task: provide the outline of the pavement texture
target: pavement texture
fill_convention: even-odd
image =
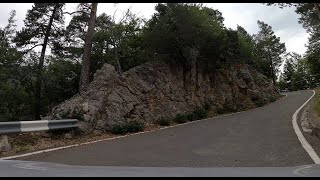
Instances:
[[[72,165],[99,166],[125,166],[148,167],[288,167],[306,165],[314,163],[302,146],[297,137],[293,129],[292,122],[292,115],[314,92],[307,90],[306,91],[288,92],[286,98],[267,105],[263,107],[222,117],[214,118],[203,120],[193,123],[132,136],[71,148],[18,158],[20,160],[51,162],[56,163]]]

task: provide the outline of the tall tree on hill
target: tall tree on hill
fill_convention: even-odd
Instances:
[[[85,38],[90,17],[91,6],[90,3],[79,3],[75,12],[64,12],[70,15],[72,15],[72,17],[68,25],[66,26],[65,37],[66,38],[64,42],[60,44],[58,44],[62,46],[58,49],[61,50],[54,53],[58,55],[61,57],[69,58],[76,61],[81,62],[81,58],[83,54],[83,53]]]
[[[7,26],[4,28],[4,32],[9,44],[12,46],[13,41],[16,31],[16,26],[18,26],[14,23],[16,23],[15,15],[16,17],[16,11],[14,10],[12,10],[9,15],[10,15],[9,17]]]
[[[96,18],[97,7],[98,3],[92,3],[91,11],[90,16],[89,22],[88,24],[88,28],[85,39],[84,51],[82,59],[82,66],[80,79],[79,90],[80,93],[89,85],[90,61],[92,45],[93,36],[94,34],[94,30]]]
[[[42,46],[41,52],[39,60],[36,78],[35,97],[36,97],[35,108],[35,119],[40,119],[41,109],[41,92],[43,68],[45,57],[46,50],[48,45],[52,47],[59,39],[63,34],[62,28],[64,23],[63,16],[63,11],[64,3],[34,3],[32,9],[28,10],[26,17],[24,21],[25,27],[21,31],[17,32],[17,37],[16,35],[15,41],[18,47],[23,48],[25,53],[26,53],[38,46]]]
[[[292,84],[297,68],[298,61],[302,58],[301,57],[299,54],[295,53],[288,53],[287,56],[284,66],[283,74],[283,78],[286,83],[288,89],[293,90],[293,86],[292,88],[293,82]]]
[[[260,68],[264,73],[267,77],[272,78],[272,81],[274,85],[276,82],[276,75],[279,71],[279,67],[282,63],[282,56],[286,51],[286,49],[285,44],[280,42],[280,38],[275,35],[273,31],[271,26],[261,21],[258,21],[258,25],[260,29],[258,33],[259,34],[254,35],[254,38],[256,42],[256,46],[258,53],[258,55],[261,60],[259,64]]]

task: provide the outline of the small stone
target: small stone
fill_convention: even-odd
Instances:
[[[86,102],[82,104],[82,109],[84,112],[88,112],[89,111],[88,102]]]
[[[2,137],[0,143],[0,151],[3,152],[7,152],[11,150],[11,146],[9,142],[8,141],[8,137],[6,135],[2,135]]]
[[[84,117],[84,121],[86,121],[86,122],[90,120],[91,116],[86,114],[84,114],[83,117]]]
[[[72,134],[68,133],[66,134],[65,135],[65,139],[72,139],[73,135],[72,137]]]

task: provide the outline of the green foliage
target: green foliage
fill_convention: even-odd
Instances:
[[[269,98],[270,102],[275,102],[277,99],[277,97],[273,96],[272,96]]]
[[[173,121],[179,124],[186,123],[188,120],[187,115],[179,113],[174,117]]]
[[[24,26],[22,30],[18,31],[16,36],[14,40],[18,47],[26,48],[27,47],[41,45],[43,40],[46,35],[46,31],[48,27],[49,22],[49,18],[55,6],[58,6],[56,13],[53,19],[53,25],[51,25],[56,27],[55,28],[49,27],[53,30],[50,31],[48,44],[53,46],[56,42],[57,43],[61,42],[61,38],[64,34],[62,28],[64,23],[62,10],[65,4],[63,3],[34,3],[31,9],[28,10],[26,17],[24,21]],[[29,51],[29,48],[26,49]]]
[[[194,4],[172,3],[168,3],[166,4],[158,4],[156,7],[157,12],[147,24],[144,30],[144,41],[149,54],[152,58],[156,56],[169,63],[175,65],[179,65],[188,68],[192,66],[192,64],[197,63],[203,68],[208,67],[213,70],[217,61],[226,59],[230,50],[227,46],[228,37],[227,33],[222,26],[221,18],[216,19],[215,13],[209,13],[212,12],[216,12],[216,14],[222,14],[216,10],[200,7],[202,6]]]
[[[156,122],[161,126],[169,126],[171,123],[171,119],[166,117],[163,117],[161,118]]]
[[[128,121],[126,124],[126,131],[130,133],[132,133],[136,132],[143,131],[145,127],[144,123],[141,121],[133,120],[135,121]]]
[[[242,62],[244,62],[249,65],[256,66],[257,66],[256,62],[255,51],[255,46],[253,38],[250,34],[248,34],[244,28],[240,26],[237,27],[238,37],[239,55],[239,60]]]
[[[193,113],[186,114],[182,114],[180,113],[175,116],[173,120],[175,122],[180,124],[182,123],[186,123],[188,121],[193,121],[203,119],[207,117],[208,115],[208,108],[207,110],[204,108],[197,108],[197,109],[192,112]]]
[[[261,107],[265,105],[267,103],[262,99],[260,98],[256,100],[255,103],[258,107]]]
[[[295,53],[289,53],[289,54],[286,61],[284,65],[284,70],[282,76],[285,83],[285,85],[282,89],[287,88],[292,91],[301,90],[303,89],[315,87],[316,85],[317,80],[314,75],[312,71],[312,64],[306,59]]]
[[[256,53],[258,57],[258,63],[257,61],[259,71],[265,75],[269,78],[275,80],[278,72],[279,72],[279,68],[283,61],[282,56],[285,53],[286,49],[285,44],[280,42],[280,38],[275,35],[273,30],[271,26],[261,21],[258,21],[258,25],[260,29],[258,33],[259,34],[254,35],[254,39],[256,44]]]
[[[109,131],[114,134],[121,134],[132,133],[139,132],[144,130],[145,126],[144,122],[135,120],[133,121],[121,121],[116,123],[112,125]]]
[[[70,98],[78,92],[79,81],[80,75],[81,67],[80,63],[76,62],[74,63],[70,61],[63,59],[53,59],[53,57],[51,61],[50,59],[50,64],[46,68],[44,74],[44,79],[43,83],[45,92],[44,102],[48,108],[47,111],[48,111],[54,106],[64,101],[65,100]]]
[[[186,117],[189,117],[188,120],[191,121],[202,119],[206,118],[208,116],[207,111],[209,111],[204,108],[198,108],[189,115]]]
[[[84,116],[83,112],[78,109],[73,109],[72,112],[69,108],[69,110],[63,112],[59,114],[62,119],[78,119],[80,121],[84,121]]]

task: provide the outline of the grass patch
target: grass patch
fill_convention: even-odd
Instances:
[[[116,134],[120,134],[133,133],[143,131],[145,127],[145,124],[143,122],[134,120],[135,121],[120,122],[115,124],[111,126],[110,131],[111,133]]]

